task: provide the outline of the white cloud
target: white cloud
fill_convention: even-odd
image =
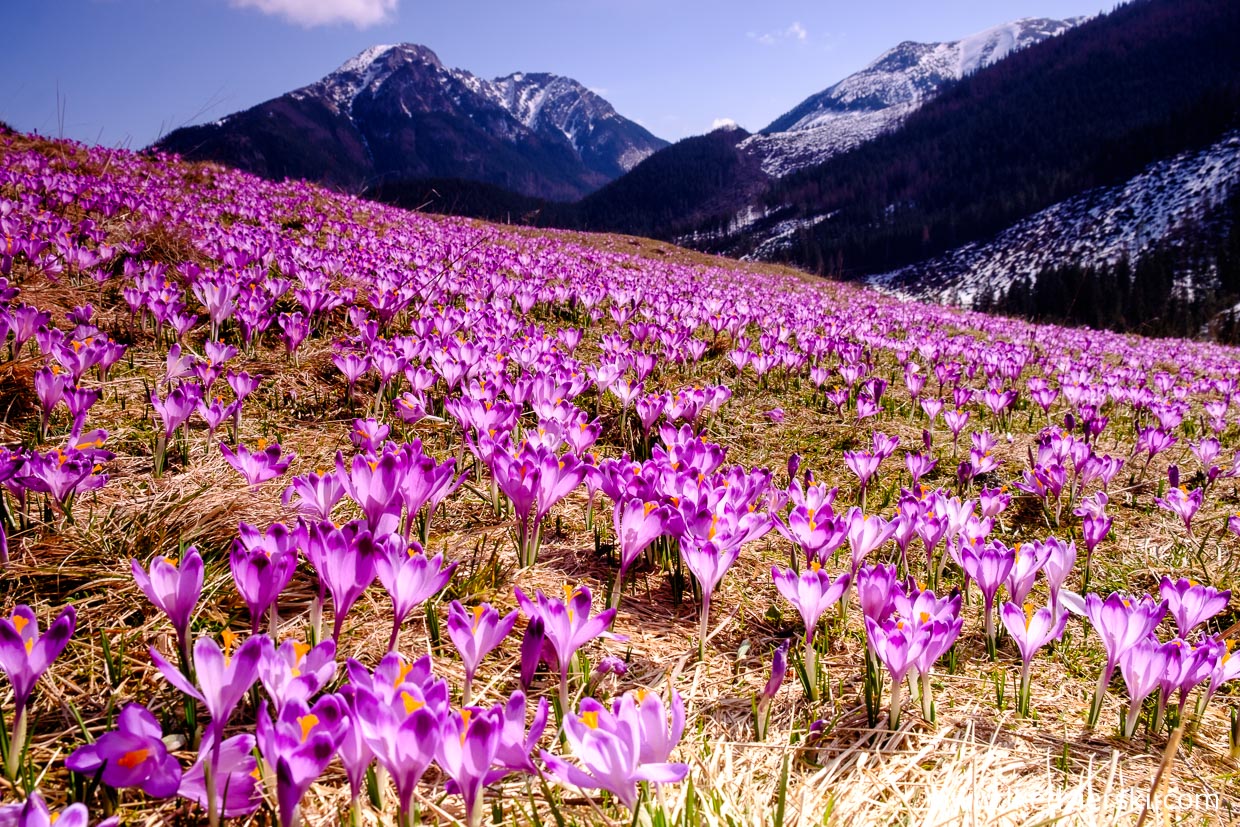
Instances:
[[[746,37],[764,46],[773,46],[782,41],[789,40],[804,44],[808,38],[808,31],[799,21],[795,21],[784,29],[762,33],[758,33],[751,31],[746,33]]]
[[[287,21],[305,27],[347,23],[361,29],[387,22],[395,11],[399,0],[230,0],[231,5],[240,8],[253,8],[264,14],[281,17]]]
[[[711,131],[723,128],[734,128],[737,126],[736,121],[730,118],[723,117],[714,119],[711,125]]]

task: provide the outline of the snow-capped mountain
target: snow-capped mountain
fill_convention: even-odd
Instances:
[[[742,148],[760,157],[763,170],[776,178],[824,161],[833,155],[848,150],[896,127],[905,117],[946,84],[1003,59],[1006,55],[1063,33],[1087,18],[1080,17],[1063,20],[1027,18],[1003,24],[952,42],[937,43],[904,42],[884,53],[869,66],[803,101],[746,142]]]
[[[1176,243],[1177,235],[1191,225],[1194,231],[1240,188],[1240,132],[1231,132],[1204,150],[1183,153],[1153,164],[1121,185],[1091,189],[1030,216],[986,242],[968,244],[946,254],[892,272],[868,277],[868,284],[886,292],[972,308],[980,298],[1001,299],[1018,281],[1032,285],[1042,271],[1067,263],[1084,268],[1116,264],[1121,258],[1134,262],[1159,243]],[[1181,288],[1191,291],[1195,285],[1184,283]]]
[[[435,178],[465,178],[497,185],[528,195],[567,200],[586,194],[627,171],[666,143],[617,113],[606,100],[573,79],[547,73],[519,73],[488,81],[467,71],[444,66],[433,50],[413,43],[370,47],[315,83],[208,125],[176,130],[158,145],[195,159],[215,159],[271,177],[303,177],[357,189],[383,181]]]

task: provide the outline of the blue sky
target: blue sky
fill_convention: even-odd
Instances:
[[[221,117],[316,80],[369,45],[407,41],[431,46],[444,62],[489,78],[515,71],[548,71],[571,76],[602,93],[621,112],[668,140],[708,131],[717,119],[731,119],[754,131],[804,99],[857,69],[900,40],[950,40],[1018,17],[1093,14],[1112,7],[1097,0],[758,0],[556,0],[427,2],[423,0],[15,0],[6,11],[6,44],[0,55],[0,118],[17,128],[112,145],[144,146],[175,126]]]

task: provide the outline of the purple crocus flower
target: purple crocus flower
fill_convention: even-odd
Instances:
[[[517,691],[512,694],[507,702],[498,706],[501,726],[498,746],[492,763],[499,768],[490,774],[487,783],[494,783],[510,772],[520,772],[537,776],[538,770],[530,757],[545,729],[549,718],[550,706],[546,698],[540,698],[528,728],[526,724],[527,699],[523,692]]]
[[[40,426],[40,438],[46,439],[51,415],[56,406],[62,401],[66,388],[69,383],[69,378],[58,365],[42,368],[35,372],[34,379],[34,386],[42,411]]]
[[[895,565],[874,564],[860,566],[854,579],[859,603],[864,616],[869,617],[880,623],[890,617],[895,608],[894,597],[898,591],[897,580],[897,570]]]
[[[980,541],[969,542],[962,539],[961,543],[951,546],[958,551],[958,561],[967,576],[976,581],[984,599],[985,619],[985,630],[988,650],[993,660],[996,635],[994,612],[995,598],[1001,585],[1007,580],[1015,565],[1016,553],[998,540],[983,545]]]
[[[618,607],[624,579],[629,567],[646,548],[659,537],[669,533],[672,516],[672,510],[655,502],[646,502],[639,498],[632,498],[616,502],[613,514],[613,523],[620,554],[620,563],[609,604],[612,609]]]
[[[699,631],[699,657],[704,658],[706,640],[709,630],[709,613],[711,597],[724,576],[739,556],[740,544],[730,544],[722,545],[710,540],[699,542],[690,536],[686,535],[681,537],[680,546],[681,554],[685,564],[697,579],[702,594],[701,617]]]
[[[17,605],[8,618],[0,618],[0,668],[6,673],[14,693],[14,710],[13,727],[9,741],[8,758],[5,769],[10,782],[15,779],[26,741],[27,707],[30,697],[38,680],[64,650],[76,627],[76,612],[73,606],[66,606],[43,634],[39,633],[37,618],[27,605]]]
[[[902,587],[896,589],[893,599],[895,610],[893,616],[904,621],[914,637],[914,647],[917,651],[914,661],[914,674],[920,678],[922,712],[925,719],[932,722],[935,717],[933,698],[932,672],[935,664],[955,643],[963,627],[963,620],[960,616],[962,599],[958,591],[940,599],[930,590],[918,590],[910,583],[908,592]]]
[[[242,403],[261,385],[261,376],[253,376],[243,371],[239,372],[230,370],[226,376],[226,380],[236,396],[237,402]]]
[[[864,514],[861,508],[852,507],[846,517],[848,524],[848,540],[851,552],[852,572],[855,573],[868,555],[892,538],[899,526],[896,520],[887,520],[880,517]]]
[[[536,593],[536,600],[531,600],[518,588],[513,589],[522,612],[528,619],[541,618],[545,643],[544,652],[548,647],[553,654],[560,673],[560,688],[561,710],[568,710],[568,674],[573,655],[585,644],[605,633],[614,618],[616,610],[608,609],[592,617],[592,594],[588,587],[580,585],[575,588],[565,585],[565,600],[555,600],[548,597],[539,589]]]
[[[360,455],[353,458],[350,469],[346,470],[342,456],[337,455],[337,473],[350,497],[360,506],[368,527],[374,536],[381,537],[399,531],[402,502],[398,487],[402,476],[402,469],[397,456],[391,453],[384,453],[374,461]]]
[[[215,433],[226,420],[233,416],[238,403],[234,402],[226,406],[218,396],[213,398],[210,404],[200,400],[195,409],[207,426],[209,435],[213,437]]]
[[[892,618],[880,623],[869,617],[864,617],[867,636],[867,643],[872,654],[886,666],[892,677],[891,696],[889,712],[889,728],[897,728],[902,707],[902,692],[904,679],[915,666],[922,647],[928,640],[927,636],[914,634],[915,629],[903,620]]]
[[[89,811],[83,803],[75,803],[56,813],[52,813],[39,792],[34,790],[24,802],[4,805],[0,805],[0,824],[4,827],[53,827],[89,827]],[[118,827],[119,816],[112,816],[96,823],[95,827]]]
[[[388,772],[396,788],[402,824],[411,811],[413,796],[419,781],[432,761],[440,734],[442,710],[429,703],[422,689],[398,676],[395,681],[369,688],[362,685],[355,685],[353,706],[356,725],[380,765]],[[381,695],[379,689],[387,690]]]
[[[798,504],[788,516],[786,524],[775,517],[773,527],[788,540],[800,546],[807,563],[815,559],[822,564],[846,539],[848,523],[846,519],[835,519],[829,501],[812,501]],[[791,493],[794,499],[799,497],[799,487],[794,483]],[[834,489],[830,489],[830,498],[834,497]],[[815,486],[812,491],[820,491]]]
[[[251,636],[233,652],[237,635],[226,629],[222,634],[224,644],[222,648],[212,639],[204,636],[196,640],[193,649],[194,674],[198,683],[197,688],[154,648],[150,649],[152,660],[168,682],[184,694],[204,704],[211,717],[210,730],[218,734],[222,732],[237,705],[258,678],[258,664],[262,654],[262,636]]]
[[[1066,627],[1067,611],[1050,606],[1037,609],[1028,602],[1022,608],[1014,602],[1006,602],[1001,609],[1001,619],[1006,629],[1016,643],[1021,655],[1022,664],[1018,694],[1018,713],[1023,716],[1029,716],[1031,664],[1037,651],[1050,642],[1061,638]]]
[[[344,621],[351,608],[376,578],[376,559],[379,554],[370,534],[356,523],[348,525],[342,530],[337,530],[329,523],[322,523],[312,529],[315,537],[327,537],[326,541],[313,543],[318,550],[312,561],[323,585],[332,597],[334,618],[332,638],[338,645]]]
[[[544,622],[541,616],[528,617],[528,623],[522,639],[520,650],[520,680],[522,688],[528,691],[532,685],[539,664],[542,659],[545,641]]]
[[[1127,686],[1129,697],[1129,709],[1122,726],[1122,737],[1129,738],[1134,734],[1140,715],[1143,702],[1154,690],[1158,689],[1160,680],[1167,670],[1168,660],[1168,653],[1165,647],[1156,640],[1147,637],[1140,640],[1126,650],[1120,660],[1119,667]]]
[[[1117,667],[1130,649],[1141,641],[1150,637],[1167,612],[1167,601],[1155,602],[1147,596],[1137,599],[1115,592],[1104,599],[1093,593],[1085,595],[1085,613],[1101,638],[1106,654],[1106,661],[1099,679],[1087,724],[1091,729],[1097,722],[1106,689]]]
[[[1017,543],[1013,548],[1014,558],[1012,568],[1003,584],[1007,588],[1010,601],[1021,606],[1032,589],[1038,573],[1046,566],[1053,549],[1046,544],[1035,541],[1028,543]]]
[[[772,567],[771,572],[776,588],[800,613],[805,627],[805,664],[810,700],[817,701],[820,681],[818,670],[817,650],[814,644],[814,634],[823,613],[846,593],[850,584],[850,575],[845,573],[832,580],[815,559],[800,575],[794,571]]]
[[[251,452],[244,444],[238,444],[235,452],[222,442],[219,446],[220,452],[231,467],[243,476],[249,485],[256,489],[262,483],[284,474],[297,454],[291,452],[282,456],[281,447],[277,442],[267,446],[264,440],[259,440],[257,452]]]
[[[346,722],[337,751],[349,782],[351,806],[355,815],[360,816],[360,798],[365,788],[366,777],[375,759],[374,754],[367,741],[360,725],[356,707],[356,696],[353,684],[345,684],[340,690],[348,705]]]
[[[131,561],[131,571],[135,581],[151,603],[167,615],[173,626],[178,638],[178,649],[187,663],[189,658],[189,630],[191,618],[202,591],[204,575],[204,567],[202,559],[196,548],[192,546],[187,548],[180,563],[173,558],[158,556],[151,561],[149,572],[143,568],[136,559]]]
[[[112,788],[140,787],[146,794],[156,798],[166,798],[176,794],[183,773],[175,757],[168,752],[159,723],[145,707],[132,702],[122,709],[118,716],[116,728],[100,736],[96,742],[79,747],[64,761],[68,769],[93,778],[102,769],[101,781]]]
[[[307,701],[320,691],[333,677],[337,669],[335,643],[329,639],[315,646],[294,639],[286,639],[277,648],[268,636],[261,636],[262,651],[258,665],[258,677],[271,700],[278,715],[289,701]]]
[[[1060,607],[1059,600],[1059,593],[1075,565],[1077,554],[1075,543],[1071,541],[1065,543],[1052,536],[1043,543],[1051,551],[1043,568],[1047,581],[1050,594],[1050,606],[1053,612],[1057,613]]]
[[[331,512],[345,493],[345,487],[338,472],[320,470],[306,475],[293,477],[282,495],[282,501],[286,506],[293,502],[300,511],[317,520],[331,520]]]
[[[1187,638],[1194,629],[1227,608],[1231,595],[1231,590],[1220,590],[1182,578],[1172,582],[1170,577],[1164,576],[1160,584],[1160,595],[1167,604],[1169,611],[1176,622],[1181,637]]]
[[[1160,691],[1154,720],[1151,730],[1157,732],[1161,729],[1166,709],[1173,695],[1179,693],[1177,710],[1181,718],[1190,692],[1200,684],[1210,678],[1215,665],[1219,645],[1215,639],[1208,638],[1196,646],[1180,637],[1170,641],[1163,646],[1167,656],[1167,667],[1159,683]]]
[[[239,538],[235,541],[229,557],[230,568],[236,589],[246,604],[251,617],[251,633],[257,634],[263,614],[272,609],[272,627],[276,625],[276,606],[280,594],[289,583],[296,569],[297,557],[294,536],[283,524],[275,523],[264,533],[243,522],[239,526]]]
[[[367,451],[378,451],[390,433],[390,427],[374,419],[354,419],[353,428],[349,435],[350,440],[358,450]]]
[[[1156,498],[1155,502],[1162,508],[1176,514],[1182,521],[1189,537],[1193,538],[1192,521],[1204,500],[1204,489],[1199,488],[1189,492],[1185,486],[1171,487],[1164,497]]]
[[[551,776],[560,784],[587,789],[601,788],[610,792],[632,810],[638,801],[637,782],[648,781],[658,784],[680,782],[688,773],[686,764],[660,762],[642,763],[642,727],[631,695],[616,700],[611,711],[591,698],[582,699],[579,715],[566,714],[564,731],[571,751],[581,766],[573,765],[545,751],[541,754]]]
[[[790,646],[790,639],[784,639],[776,649],[772,657],[771,673],[761,692],[754,698],[753,707],[756,740],[764,741],[768,729],[771,703],[778,692],[786,676],[788,663],[787,657]]]
[[[194,801],[210,813],[227,818],[239,818],[254,813],[263,802],[258,783],[257,761],[254,757],[255,737],[249,734],[238,734],[218,743],[215,732],[209,729],[204,736],[196,763],[183,774],[177,796]],[[205,769],[209,764],[212,768],[209,786]]]
[[[151,396],[151,402],[163,425],[163,435],[165,440],[170,439],[174,432],[189,419],[203,395],[200,387],[195,384],[185,384],[174,389],[162,400],[153,392]]]
[[[450,712],[443,716],[439,736],[435,742],[436,762],[449,778],[448,790],[462,796],[466,813],[465,823],[470,827],[477,827],[482,821],[482,793],[499,749],[503,726],[502,709],[497,707],[486,711],[465,707],[457,714]]]
[[[631,703],[635,709],[640,737],[639,762],[644,765],[667,764],[682,737],[685,725],[685,713],[683,701],[679,693],[672,689],[669,703],[665,704],[659,693],[638,689],[625,694],[618,702],[613,704],[613,711],[619,716],[628,717]]]
[[[477,668],[483,659],[501,643],[511,630],[517,617],[515,610],[501,617],[497,610],[488,603],[479,604],[471,610],[467,609],[458,601],[453,601],[449,608],[447,627],[449,635],[461,656],[465,672],[462,706],[468,706],[471,698],[472,681]]]
[[[807,648],[812,646],[814,634],[822,614],[846,592],[850,583],[850,575],[845,573],[834,579],[814,561],[801,573],[772,566],[771,572],[776,588],[800,613],[805,627],[805,640]]]
[[[442,553],[428,559],[419,543],[411,541],[407,544],[397,535],[390,535],[386,548],[376,556],[375,565],[378,578],[390,597],[393,605],[393,627],[388,646],[388,651],[395,651],[400,628],[404,620],[413,609],[438,593],[446,586],[457,566],[454,562],[445,567]]]
[[[276,782],[276,796],[280,827],[292,827],[300,823],[299,813],[300,803],[310,785],[316,781],[334,756],[346,723],[345,706],[336,695],[326,695],[310,707],[302,700],[290,700],[273,720],[268,716],[265,704],[260,705],[256,735],[257,746],[267,765],[274,771]]]

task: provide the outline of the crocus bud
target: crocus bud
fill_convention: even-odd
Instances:
[[[790,644],[790,639],[784,639],[780,646],[775,650],[772,661],[771,675],[760,696],[762,701],[769,701],[774,698],[782,684],[787,672],[787,656]]]
[[[528,691],[533,682],[534,675],[540,660],[544,639],[544,622],[541,617],[535,616],[530,619],[523,638],[521,648],[520,680],[523,688]]]
[[[788,476],[790,481],[795,479],[801,463],[801,458],[799,454],[794,453],[789,457],[788,464]]]
[[[1169,483],[1172,488],[1177,488],[1180,484],[1180,478],[1178,466],[1173,464],[1168,467],[1168,477]]]

